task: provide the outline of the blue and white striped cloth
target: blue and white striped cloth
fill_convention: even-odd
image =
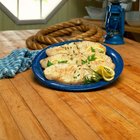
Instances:
[[[32,61],[36,55],[39,51],[40,50],[36,50],[32,51],[27,49],[28,48],[24,48],[22,49],[18,49],[13,51],[7,56],[1,59],[0,60],[0,79],[5,78],[14,77],[16,74],[24,71],[31,67]]]

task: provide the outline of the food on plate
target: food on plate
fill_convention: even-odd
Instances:
[[[61,83],[70,84],[86,84],[100,81],[101,80],[110,81],[114,78],[115,74],[115,64],[113,63],[111,58],[107,55],[106,54],[106,47],[100,43],[87,41],[82,41],[78,42],[74,42],[67,44],[46,49],[46,51],[47,57],[41,60],[40,61],[41,66],[42,66],[45,77],[49,80],[53,80],[57,81]]]

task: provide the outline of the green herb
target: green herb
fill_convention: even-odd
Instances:
[[[102,76],[96,72],[94,71],[93,70],[92,77],[93,81],[97,82],[101,80],[102,78]]]
[[[73,60],[73,57],[70,57],[70,60]]]
[[[86,65],[90,68],[92,66],[90,65]]]
[[[78,60],[76,60],[76,64],[78,64]]]
[[[76,75],[79,77],[80,75],[81,74]]]
[[[88,56],[87,60],[88,58],[88,61],[94,61],[96,58],[94,53],[93,55],[89,56]]]
[[[77,79],[77,76],[73,76],[74,79]]]
[[[54,64],[48,60],[47,64],[47,68],[48,67]]]
[[[69,61],[65,60],[61,60],[63,61],[58,61],[58,63],[67,63]]]
[[[94,52],[95,52],[95,50],[92,46],[91,48],[91,51]]]
[[[85,76],[84,79],[84,84],[94,83],[97,82],[102,79],[101,74],[100,76],[97,72],[93,71],[92,75],[89,77]]]
[[[88,84],[93,82],[92,79],[85,76],[84,79],[84,84]]]
[[[81,60],[82,62],[82,64],[86,64],[87,62],[87,60]]]
[[[75,79],[77,79],[80,75],[81,74],[78,74],[72,77]]]

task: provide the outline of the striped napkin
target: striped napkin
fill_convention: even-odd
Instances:
[[[33,50],[33,51],[26,49],[28,48],[24,48],[22,49],[18,49],[13,51],[7,56],[1,59],[0,60],[0,79],[4,78],[8,78],[13,77],[18,73],[22,72],[30,68],[32,63],[32,61],[36,55],[39,51],[40,50]]]

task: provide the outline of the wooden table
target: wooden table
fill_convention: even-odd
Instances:
[[[125,32],[137,33],[140,34],[140,26],[131,26],[126,23],[124,29],[125,27],[124,31],[125,29]],[[105,24],[106,23],[102,20],[86,19],[81,18],[82,20],[89,23],[91,23],[95,22],[93,23],[99,26],[104,28]]]
[[[15,78],[0,80],[0,140],[70,140],[140,140],[140,70],[140,44],[129,39],[125,39],[125,45],[109,45],[121,54],[125,65],[122,73],[118,80],[106,88],[94,91],[77,93],[73,92],[67,92],[54,90],[41,86],[35,79],[31,70],[28,70],[15,76]],[[0,32],[0,58],[10,53],[13,49],[26,47],[25,42],[26,38],[36,33],[36,30],[30,30],[26,31],[8,31]]]

